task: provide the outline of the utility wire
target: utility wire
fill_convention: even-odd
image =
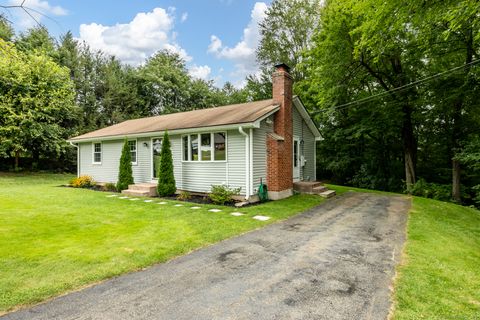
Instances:
[[[336,106],[333,107],[334,110],[344,109],[353,105],[364,103],[379,97],[393,92],[397,92],[405,90],[413,86],[420,84],[424,82],[429,81],[444,75],[458,70],[463,68],[467,66],[476,64],[480,62],[480,59],[478,59],[470,62],[439,73],[427,77],[402,86],[398,87],[367,97],[354,101]],[[320,110],[312,113],[317,113],[322,112],[322,110]]]

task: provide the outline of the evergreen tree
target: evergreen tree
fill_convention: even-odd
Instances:
[[[131,155],[129,146],[128,139],[125,139],[124,145],[122,150],[122,154],[120,160],[119,172],[117,186],[117,190],[120,191],[127,189],[129,184],[133,184],[134,182],[131,163]]]
[[[166,130],[163,138],[160,159],[160,165],[157,172],[158,180],[158,184],[157,189],[159,196],[168,196],[174,194],[176,190],[176,185],[174,176],[173,171],[173,162],[168,133]]]

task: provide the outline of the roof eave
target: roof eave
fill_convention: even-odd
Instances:
[[[131,138],[137,138],[157,136],[162,136],[167,130],[171,135],[186,134],[196,132],[219,130],[230,130],[237,129],[240,125],[244,128],[257,128],[257,121],[250,122],[238,123],[222,125],[199,127],[177,129],[146,132],[114,135],[110,135],[94,137],[80,138],[81,139],[71,138],[66,141],[68,142],[77,143],[97,141],[120,140],[126,137]],[[279,110],[277,108],[272,112],[268,112],[269,115]]]

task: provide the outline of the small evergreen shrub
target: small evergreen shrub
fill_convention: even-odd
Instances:
[[[159,168],[157,173],[158,179],[157,191],[159,196],[168,196],[173,195],[176,191],[176,185],[173,170],[173,161],[168,133],[166,130],[162,141],[162,145],[160,157],[160,163]]]
[[[231,203],[234,201],[233,196],[241,194],[240,193],[241,188],[229,188],[228,186],[220,185],[212,185],[211,188],[211,193],[209,194],[209,198],[211,199],[213,203],[220,205],[223,205],[227,203]]]
[[[187,191],[181,191],[179,195],[177,197],[178,200],[185,201],[191,199],[191,194]]]
[[[86,175],[82,175],[82,176],[75,178],[72,179],[69,184],[70,184],[71,187],[78,188],[90,188],[95,186],[96,184],[94,180],[91,176]]]
[[[128,189],[128,185],[134,184],[131,162],[131,155],[129,146],[127,138],[125,140],[120,160],[118,180],[116,188],[120,193],[122,190]]]
[[[113,183],[106,183],[104,186],[104,190],[114,192],[118,191],[117,190],[116,185]]]

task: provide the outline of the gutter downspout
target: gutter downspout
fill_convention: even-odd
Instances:
[[[249,155],[250,151],[249,142],[249,136],[243,129],[240,125],[238,129],[240,134],[242,134],[245,138],[245,179],[246,191],[246,195],[245,199],[249,201],[250,193],[250,167],[249,162],[250,159]]]
[[[251,127],[249,130],[249,171],[250,187],[251,195],[255,194],[254,193],[253,176],[253,130]]]
[[[73,143],[70,141],[69,140],[69,144],[77,149],[77,177],[81,176],[80,175],[80,164],[79,166],[80,160],[80,152],[78,144],[77,145]]]

